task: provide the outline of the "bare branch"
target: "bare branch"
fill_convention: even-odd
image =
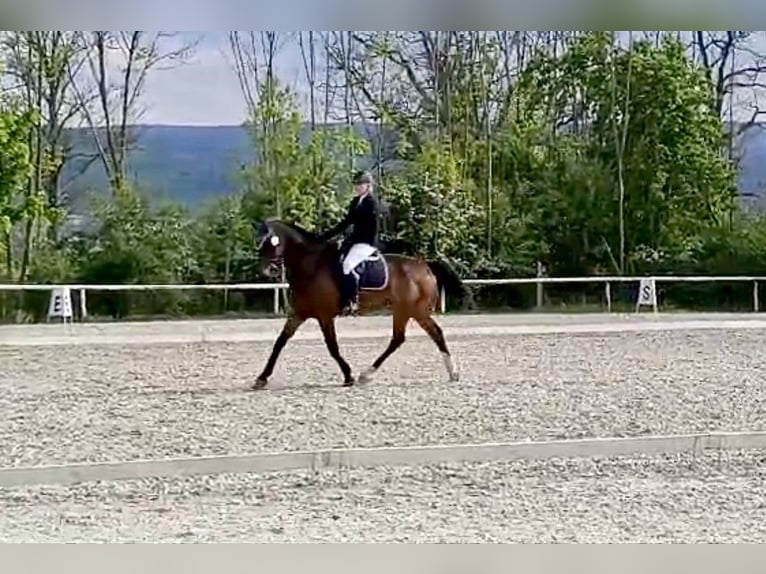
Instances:
[[[113,194],[118,194],[123,190],[126,178],[126,157],[133,145],[131,138],[132,126],[141,114],[140,104],[148,75],[156,70],[167,70],[185,62],[199,42],[199,38],[177,42],[178,34],[169,32],[117,31],[95,31],[90,34],[80,33],[87,55],[87,78],[82,78],[72,66],[68,72],[83,110],[85,121],[89,127],[102,162],[110,180]],[[98,96],[95,107],[78,84],[94,86]]]

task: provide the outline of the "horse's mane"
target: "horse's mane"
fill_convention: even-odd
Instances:
[[[308,230],[296,223],[295,222],[277,219],[271,219],[267,223],[281,225],[293,231],[303,239],[315,244],[321,244],[323,243],[318,234]]]

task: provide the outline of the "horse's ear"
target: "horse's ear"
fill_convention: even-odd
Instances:
[[[256,238],[261,238],[268,234],[269,230],[268,224],[264,221],[260,221],[253,220],[251,223],[252,229],[254,234]]]

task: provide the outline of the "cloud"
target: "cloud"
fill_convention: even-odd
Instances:
[[[145,111],[141,119],[142,123],[194,125],[223,125],[240,124],[245,118],[246,106],[234,68],[227,32],[185,32],[179,35],[179,39],[200,39],[193,55],[188,62],[172,69],[154,71],[147,80],[143,105]],[[275,63],[280,79],[299,91],[299,98],[305,90],[302,62],[296,41],[287,41],[277,57]]]
[[[236,75],[223,55],[227,47],[217,35],[204,34],[190,59],[172,69],[154,70],[147,79],[142,105],[145,111],[141,118],[141,123],[195,125],[238,124],[243,121],[245,108]],[[193,33],[184,33],[183,37],[188,40],[198,36]]]

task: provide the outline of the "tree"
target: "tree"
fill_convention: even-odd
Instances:
[[[354,156],[366,151],[366,143],[354,134],[327,126],[306,130],[298,109],[294,93],[280,82],[275,72],[274,61],[281,39],[277,32],[263,32],[259,44],[253,35],[244,38],[237,33],[230,34],[230,42],[237,72],[249,114],[246,124],[251,131],[254,151],[253,164],[245,170],[247,192],[242,205],[251,221],[273,216],[290,219],[311,229],[339,216],[342,209],[336,190],[345,188],[352,175],[346,168],[343,157],[348,149]]]
[[[82,150],[75,152],[66,128],[77,126],[84,106],[95,101],[93,92],[82,94],[82,102],[74,93],[70,70],[77,75],[85,63],[85,48],[79,40],[77,33],[57,31],[36,31],[32,32],[8,32],[4,34],[3,43],[7,57],[7,74],[18,83],[18,93],[23,93],[27,108],[36,110],[40,118],[32,141],[35,165],[33,187],[45,190],[50,208],[57,208],[66,202],[62,194],[67,183],[61,181],[61,174],[67,162],[80,159],[86,168],[96,155],[80,156]]]
[[[607,213],[617,214],[621,204],[613,191],[619,189],[621,155],[624,190],[625,251],[628,265],[636,269],[669,257],[679,257],[692,246],[702,227],[727,223],[735,198],[734,175],[730,162],[720,154],[724,128],[716,111],[710,107],[709,85],[704,73],[692,64],[682,44],[675,39],[666,37],[658,47],[647,41],[636,42],[631,50],[613,50],[613,39],[610,33],[593,33],[578,39],[561,57],[539,56],[526,73],[525,87],[530,93],[528,114],[533,117],[542,108],[552,108],[557,125],[564,127],[576,124],[583,137],[560,135],[556,150],[575,142],[581,161],[593,166],[589,185],[571,188],[570,206],[560,205],[555,209],[572,221],[574,210],[589,206],[585,219],[581,219],[580,241],[572,244],[570,236],[559,249],[571,250],[578,242],[583,256],[589,251],[598,257],[600,243],[612,254],[622,237],[614,222],[619,222],[619,217],[606,217]],[[615,132],[622,143],[615,148]],[[613,183],[604,187],[604,175]],[[544,206],[547,200],[541,196],[537,202]],[[557,151],[552,157],[561,157]]]
[[[133,137],[134,125],[142,113],[140,102],[148,75],[154,70],[183,63],[192,53],[196,42],[179,41],[176,33],[163,32],[149,33],[142,31],[95,31],[80,33],[79,40],[87,55],[87,65],[81,75],[73,66],[69,66],[69,76],[73,84],[75,93],[82,108],[84,119],[91,132],[97,156],[108,178],[113,196],[126,192],[127,156],[134,143]],[[91,105],[87,96],[93,88],[97,93],[96,103]]]
[[[14,268],[14,231],[20,223],[34,222],[42,215],[45,202],[39,195],[30,194],[29,182],[33,166],[29,145],[35,123],[36,117],[33,111],[23,109],[18,102],[6,98],[0,101],[0,240],[5,261],[5,272],[8,279],[12,280]]]

